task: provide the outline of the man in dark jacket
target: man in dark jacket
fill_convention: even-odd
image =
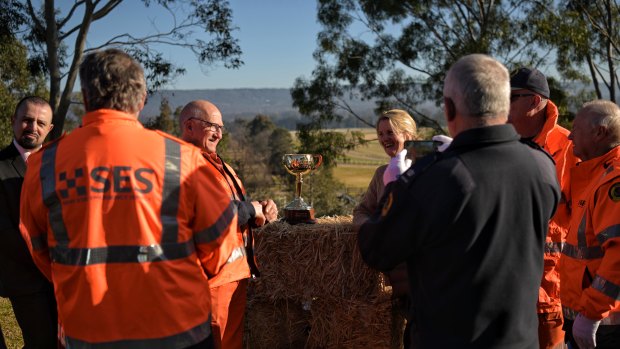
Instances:
[[[403,261],[407,262],[414,308],[411,312],[413,321],[412,338],[408,339],[414,348],[479,348],[538,349],[536,304],[543,267],[543,249],[548,223],[556,208],[560,195],[553,162],[547,154],[522,143],[513,126],[506,124],[510,103],[509,73],[502,64],[485,55],[476,54],[463,57],[448,71],[444,87],[445,114],[449,130],[454,139],[450,147],[427,166],[414,166],[387,188],[382,211],[360,228],[359,245],[364,260],[372,267],[387,271]]]
[[[38,97],[26,97],[19,102],[11,119],[13,128],[14,138],[11,144],[0,151],[0,296],[9,297],[18,323],[21,329],[26,349],[33,348],[56,348],[57,312],[52,285],[37,268],[19,231],[20,194],[26,168],[26,161],[29,155],[39,149],[52,127],[52,112],[48,102]]]

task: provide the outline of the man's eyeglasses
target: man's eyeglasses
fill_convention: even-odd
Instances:
[[[511,104],[514,101],[521,97],[534,96],[534,94],[511,94],[510,99]]]
[[[200,122],[204,128],[208,129],[213,132],[219,132],[223,133],[224,131],[224,126],[216,124],[216,123],[209,122],[205,120],[193,117],[191,117],[187,120],[196,120]]]

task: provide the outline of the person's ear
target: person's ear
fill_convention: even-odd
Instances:
[[[444,111],[447,121],[453,121],[456,115],[456,109],[454,103],[452,99],[448,97],[444,97]]]
[[[138,112],[141,112],[146,104],[147,100],[147,93],[145,93],[142,98],[138,107]]]
[[[187,118],[189,119],[184,120],[183,124],[184,128],[188,130],[188,131],[192,131],[192,128],[191,119]]]
[[[595,136],[595,140],[598,142],[604,141],[607,138],[609,131],[607,127],[602,125],[597,125],[594,132]]]

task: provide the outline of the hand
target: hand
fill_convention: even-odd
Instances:
[[[390,161],[383,175],[383,180],[385,186],[398,178],[398,176],[408,169],[411,165],[411,160],[405,158],[408,150],[404,149],[394,156]]]
[[[573,336],[578,345],[580,349],[594,349],[596,346],[596,333],[600,323],[600,319],[599,321],[592,320],[584,316],[580,313],[576,318],[573,324],[572,331]]]
[[[450,145],[453,139],[447,136],[443,135],[436,135],[432,137],[432,141],[437,141],[443,143],[437,147],[439,152],[444,152]]]
[[[266,221],[266,218],[263,212],[263,206],[257,201],[253,201],[251,202],[255,210],[254,224],[259,227],[264,225]]]
[[[277,206],[273,200],[269,199],[270,200],[265,200],[260,202],[260,203],[262,207],[262,211],[266,219],[266,223],[277,220],[278,212]]]

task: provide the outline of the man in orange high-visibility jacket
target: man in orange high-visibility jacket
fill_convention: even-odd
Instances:
[[[238,219],[237,243],[226,264],[216,276],[208,281],[212,298],[212,326],[216,348],[231,349],[241,349],[243,345],[244,319],[247,290],[247,279],[251,276],[257,277],[259,273],[254,258],[252,228],[277,219],[277,207],[272,200],[260,201],[250,201],[240,180],[233,169],[220,158],[217,153],[217,146],[222,137],[223,125],[221,113],[215,105],[207,101],[197,100],[189,103],[184,107],[179,116],[179,121],[183,139],[201,148],[204,156],[208,161],[212,168],[221,173],[222,185],[228,188],[231,198],[237,207]]]
[[[121,50],[109,49],[86,54],[80,66],[80,78],[86,113],[81,127],[30,156],[21,198],[21,230],[37,265],[54,284],[60,319],[64,327],[67,348],[212,348],[211,303],[207,279],[217,274],[232,252],[237,222],[236,209],[219,180],[219,174],[207,165],[199,150],[189,144],[159,132],[147,130],[136,120],[147,96],[143,70],[135,60]]]
[[[538,70],[523,67],[511,74],[511,106],[508,120],[523,138],[533,142],[550,154],[555,161],[556,171],[562,194],[556,213],[550,221],[544,251],[544,270],[537,305],[539,323],[538,330],[540,349],[564,348],[564,337],[562,313],[560,298],[560,281],[558,265],[560,259],[562,242],[566,239],[570,217],[570,209],[567,202],[570,197],[570,187],[569,182],[570,168],[574,167],[578,160],[572,153],[572,144],[568,137],[569,131],[557,124],[558,116],[558,107],[549,99],[550,93],[546,77]]]
[[[566,334],[574,348],[587,349],[620,348],[620,108],[613,102],[601,100],[596,100],[585,104],[578,112],[574,120],[570,138],[574,144],[574,154],[584,160],[572,169],[571,177],[572,213],[570,227],[562,253],[560,266],[561,280],[561,299],[564,313]]]

